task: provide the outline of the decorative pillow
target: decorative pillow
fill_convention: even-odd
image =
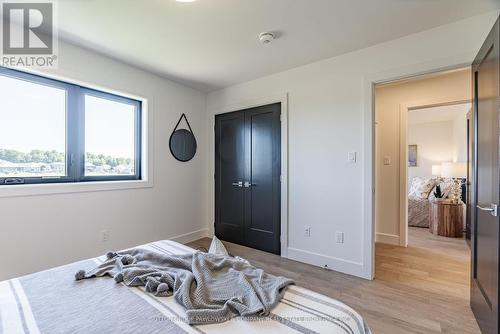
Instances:
[[[211,243],[208,253],[225,256],[229,255],[229,254],[222,242],[215,236],[214,236]]]
[[[438,181],[437,179],[433,178],[414,177],[411,184],[410,188],[408,192],[408,197],[416,199],[427,199],[431,191],[435,186]]]
[[[429,195],[429,200],[435,200],[435,196],[434,193],[436,186],[439,185],[443,194],[443,198],[449,198],[452,192],[454,185],[454,181],[451,179],[446,178],[448,179],[442,179],[438,181],[440,181],[432,190]]]

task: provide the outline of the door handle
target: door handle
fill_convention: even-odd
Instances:
[[[490,207],[483,207],[479,205],[476,205],[477,208],[483,211],[490,212],[491,215],[497,217],[498,215],[498,205],[496,204],[490,204]]]
[[[237,182],[233,182],[232,185],[235,186],[239,187],[243,187],[243,182],[241,181]]]
[[[249,187],[256,186],[256,184],[246,181],[245,180],[244,187],[248,188]]]

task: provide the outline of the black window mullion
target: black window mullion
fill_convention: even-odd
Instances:
[[[68,176],[73,183],[79,181],[79,169],[80,163],[78,131],[79,121],[78,105],[79,95],[79,91],[78,86],[72,85],[68,92],[68,108],[67,137],[68,135],[67,144],[67,152],[68,172]]]
[[[76,177],[78,182],[82,181],[84,177],[85,163],[85,113],[84,106],[85,100],[84,89],[80,87],[77,87],[77,106],[76,110],[77,118],[76,138],[77,144],[77,152],[76,150],[78,164]]]
[[[142,179],[142,120],[141,103],[136,101],[135,108],[135,159],[134,163],[135,167],[135,179],[138,180]]]

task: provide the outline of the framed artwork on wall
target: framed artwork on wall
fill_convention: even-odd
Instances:
[[[408,145],[408,166],[411,167],[416,167],[417,165],[417,145]]]

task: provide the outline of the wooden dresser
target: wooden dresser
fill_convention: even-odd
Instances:
[[[429,226],[429,232],[438,235],[448,237],[463,237],[463,202],[458,203],[454,203],[450,201],[431,201],[429,207],[430,207]]]

